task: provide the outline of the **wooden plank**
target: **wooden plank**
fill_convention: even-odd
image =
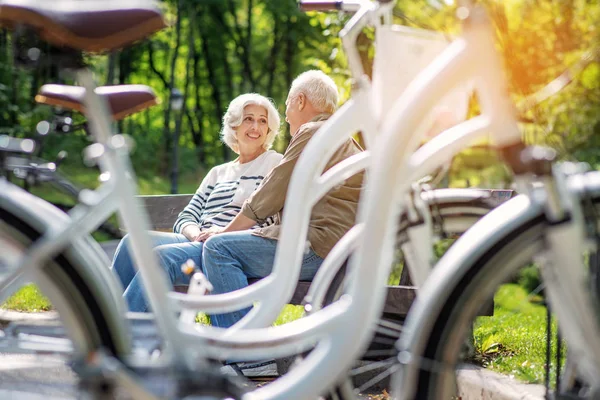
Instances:
[[[417,288],[413,286],[388,286],[387,289],[386,302],[384,308],[384,313],[393,314],[403,316],[407,314],[410,307],[416,296]]]
[[[516,192],[513,190],[488,189],[487,189],[490,193],[491,200],[495,203],[495,207],[507,201],[513,197],[516,196]]]
[[[166,195],[140,196],[144,202],[145,208],[149,216],[151,224],[153,230],[164,231],[171,231],[179,213],[180,213],[189,202],[193,196],[193,194],[182,194],[180,195]]]
[[[178,215],[189,202],[194,194],[179,194],[177,195],[155,195],[139,196],[144,202],[145,207],[149,215],[153,229],[163,231],[171,231]],[[488,189],[482,189],[489,191],[492,201],[497,205],[501,204],[515,196],[516,192],[512,190]]]

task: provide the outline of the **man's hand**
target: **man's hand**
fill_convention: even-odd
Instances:
[[[204,242],[210,238],[212,236],[216,234],[222,233],[224,230],[224,228],[218,227],[212,227],[203,231],[192,241],[197,242]]]

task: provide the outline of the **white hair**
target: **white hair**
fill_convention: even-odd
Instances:
[[[263,145],[265,150],[269,150],[279,132],[280,126],[280,117],[272,101],[264,96],[254,93],[247,93],[239,96],[231,101],[225,114],[222,121],[221,140],[236,153],[239,154],[239,147],[235,129],[241,125],[243,118],[243,112],[245,107],[249,105],[254,105],[264,107],[267,112],[267,119],[268,131],[266,139]]]
[[[337,108],[338,98],[338,90],[336,85],[331,78],[320,70],[309,70],[299,75],[292,83],[288,96],[288,100],[295,98],[298,94],[303,93],[307,99],[318,112],[324,112],[333,114]]]

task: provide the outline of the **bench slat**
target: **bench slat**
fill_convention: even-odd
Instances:
[[[167,231],[171,231],[178,215],[189,202],[194,194],[180,194],[178,195],[152,195],[138,196],[143,199],[151,224],[154,230]],[[512,198],[516,193],[512,190],[507,190],[489,189],[490,197],[492,201],[498,205]]]
[[[171,231],[178,215],[189,202],[193,196],[192,194],[183,194],[181,195],[168,195],[146,196],[139,196],[143,199],[146,210],[150,219],[151,225],[153,230],[164,231]]]

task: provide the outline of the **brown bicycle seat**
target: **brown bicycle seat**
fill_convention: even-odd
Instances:
[[[104,86],[96,88],[96,93],[106,99],[113,119],[119,120],[145,109],[158,103],[155,93],[150,87],[143,85],[119,85],[115,86]],[[79,86],[75,86],[52,84],[48,84],[41,87],[35,98],[36,102],[49,105],[77,111],[85,114],[84,100],[85,88]]]
[[[0,5],[0,26],[15,27],[19,25],[29,26],[36,30],[41,38],[57,46],[66,47],[88,52],[103,52],[117,49],[144,38],[166,26],[165,22],[160,11],[152,1],[94,0],[1,0]]]

